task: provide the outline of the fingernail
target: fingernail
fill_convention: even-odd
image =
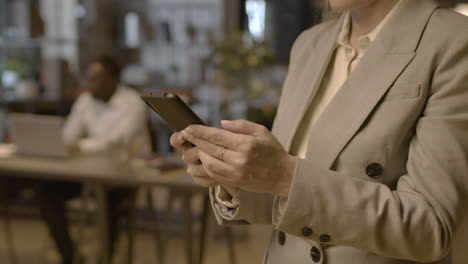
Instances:
[[[180,134],[179,134],[177,138],[178,138],[179,141],[184,141],[185,140],[183,136]]]
[[[221,123],[222,125],[227,124],[232,121],[228,120],[222,120]]]

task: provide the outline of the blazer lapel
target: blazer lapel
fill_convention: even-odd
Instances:
[[[346,145],[357,132],[382,97],[415,56],[415,51],[428,20],[437,6],[434,2],[426,0],[402,0],[400,7],[384,27],[379,35],[341,89],[335,96],[324,111],[310,132],[307,156],[314,159],[319,159],[324,167],[331,168],[335,159]]]
[[[310,47],[310,49],[315,49],[311,52],[311,56],[308,58],[300,79],[296,82],[295,93],[287,94],[287,102],[285,102],[286,107],[280,114],[289,119],[285,121],[288,125],[282,128],[279,136],[281,137],[280,141],[284,143],[285,149],[289,150],[291,146],[294,136],[303,117],[307,109],[314,97],[319,87],[335,49],[338,35],[341,29],[342,19],[340,19],[329,34],[319,40],[315,47]]]

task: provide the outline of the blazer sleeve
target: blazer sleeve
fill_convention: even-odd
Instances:
[[[272,212],[274,196],[269,194],[264,194],[252,193],[241,190],[236,197],[238,206],[234,208],[229,207],[217,202],[215,188],[210,188],[210,194],[211,204],[216,218],[219,224],[233,225],[246,224],[272,224]],[[297,60],[297,56],[302,56],[305,52],[311,39],[311,32],[314,28],[305,31],[298,37],[293,46],[291,52],[290,67],[283,87],[282,98],[286,92],[285,90],[290,86],[301,67],[298,62],[303,60]],[[277,122],[275,121],[273,128],[273,134],[275,133]]]
[[[443,52],[437,54],[439,62],[434,70],[425,107],[417,123],[415,132],[410,144],[407,165],[407,174],[400,177],[396,189],[392,190],[387,186],[379,183],[362,180],[352,175],[344,175],[323,167],[312,160],[299,160],[288,198],[282,212],[279,211],[281,199],[276,199],[275,211],[279,218],[275,223],[276,228],[297,236],[325,243],[354,247],[392,258],[404,259],[425,262],[437,261],[449,253],[454,235],[460,227],[463,216],[467,212],[468,179],[468,38],[451,40]],[[313,229],[313,235],[304,231],[305,237],[300,230],[306,227]]]

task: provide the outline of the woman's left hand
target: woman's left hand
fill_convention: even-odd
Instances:
[[[269,130],[263,126],[244,120],[238,120],[234,121],[222,121],[222,125],[224,129],[209,127],[198,125],[191,125],[180,133],[188,141],[198,147],[199,157],[203,165],[209,176],[219,183],[240,188],[251,192],[268,193],[287,197],[295,170],[296,164],[296,159],[287,152]]]

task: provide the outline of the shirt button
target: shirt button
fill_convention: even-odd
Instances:
[[[369,165],[368,165],[366,169],[366,174],[371,178],[375,179],[380,178],[383,174],[384,170],[383,166],[377,163],[373,163]]]
[[[317,263],[321,260],[321,254],[318,248],[314,246],[313,246],[310,251],[310,255],[313,261]]]
[[[305,228],[302,228],[301,232],[303,236],[307,237],[312,235],[313,234],[313,230],[312,229],[308,227],[303,227]]]
[[[279,232],[278,235],[278,241],[279,245],[283,246],[285,244],[286,240],[286,236],[284,232]]]
[[[331,241],[331,237],[329,236],[330,235],[324,234],[320,236],[320,242],[325,243],[326,243]]]

